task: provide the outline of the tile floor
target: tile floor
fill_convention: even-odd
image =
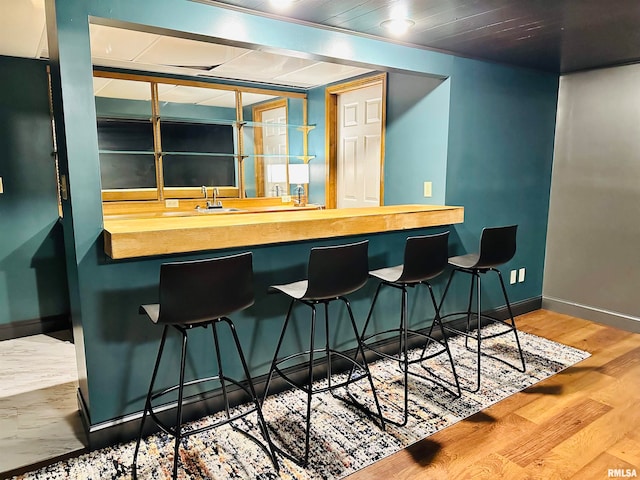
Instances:
[[[15,339],[0,341],[0,478],[4,477],[3,473],[83,449],[86,442],[78,410],[76,395],[78,386],[74,344],[69,339],[69,333],[37,335]]]

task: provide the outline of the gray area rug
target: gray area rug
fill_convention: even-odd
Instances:
[[[270,461],[263,451],[243,435],[227,426],[192,436],[182,444],[179,474],[180,479],[339,479],[464,419],[511,395],[555,374],[588,357],[588,353],[524,332],[518,332],[528,368],[525,374],[494,360],[483,357],[481,390],[476,393],[464,392],[459,399],[427,380],[409,376],[409,420],[404,428],[387,424],[385,432],[358,410],[336,399],[329,393],[316,395],[313,400],[310,461],[306,469],[280,455],[280,475],[276,474]],[[78,456],[14,478],[22,480],[61,479],[130,479],[135,441]],[[304,416],[307,395],[296,391],[289,391],[269,397],[263,408],[274,442],[300,456],[304,446]],[[173,440],[164,434],[155,434],[143,441],[138,460],[138,479],[171,479]],[[372,364],[371,369],[385,416],[400,419],[402,400],[402,376],[397,362],[382,360]],[[475,379],[476,355],[464,348],[463,339],[451,338],[449,342],[463,388]],[[517,360],[514,337],[510,334],[483,342],[483,350],[503,358]],[[424,364],[443,378],[451,380],[450,368],[444,354]],[[368,381],[362,380],[349,389],[365,403],[373,403]],[[242,427],[258,434],[255,413],[244,418]],[[189,426],[196,428],[214,420],[216,416],[203,418]]]

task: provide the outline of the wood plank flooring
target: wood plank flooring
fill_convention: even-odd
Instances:
[[[590,352],[592,356],[584,361],[412,446],[349,476],[348,480],[382,479],[390,480],[461,479],[611,479],[617,474],[640,475],[640,335],[565,315],[540,310],[518,317],[516,321],[519,329]]]

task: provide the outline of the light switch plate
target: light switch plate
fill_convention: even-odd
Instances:
[[[429,198],[427,197],[432,197],[432,182],[426,181],[425,180],[423,188],[424,192],[424,197]]]
[[[4,193],[3,190],[3,184],[2,177],[0,177],[0,194]]]
[[[518,282],[520,283],[525,281],[525,268],[520,268],[518,274]]]
[[[168,208],[178,208],[179,206],[179,200],[175,199],[166,199],[165,202],[165,207]]]
[[[515,284],[517,280],[517,270],[511,270],[510,275],[510,284]]]
[[[285,195],[281,196],[282,203],[287,203],[291,202],[291,196],[289,195]]]

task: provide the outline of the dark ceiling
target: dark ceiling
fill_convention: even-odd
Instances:
[[[459,55],[561,73],[632,63],[640,61],[640,0],[408,0],[404,3],[400,0],[297,0],[285,12],[275,9],[268,0],[233,0],[213,1],[204,1],[292,20],[321,25],[378,37],[390,37],[379,24],[390,17],[390,12],[399,5],[406,5],[407,16],[416,24],[401,41],[406,43]]]

